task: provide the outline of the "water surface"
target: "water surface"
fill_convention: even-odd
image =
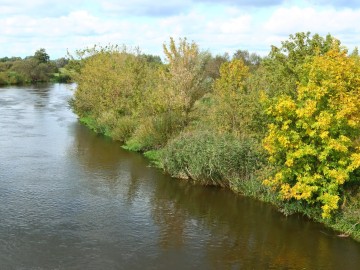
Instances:
[[[335,232],[326,229],[321,225],[297,216],[285,217],[268,205],[254,200],[237,196],[225,190],[190,185],[183,181],[172,179],[151,167],[141,155],[124,151],[118,143],[93,133],[79,123],[67,103],[72,94],[69,85],[52,84],[27,87],[14,87],[0,88],[0,269],[360,269],[360,244],[352,240],[337,237]]]

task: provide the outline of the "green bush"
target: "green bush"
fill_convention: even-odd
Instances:
[[[161,161],[162,151],[160,150],[152,150],[145,152],[144,155],[146,158],[150,160],[151,164],[158,168],[163,168],[162,159]]]
[[[174,112],[168,112],[155,115],[142,120],[142,121],[124,147],[125,149],[133,151],[146,151],[154,149],[158,149],[164,147],[169,140],[175,136],[180,133],[183,128],[184,124],[184,120],[182,116],[178,113]]]
[[[85,116],[87,117],[81,117],[79,120],[80,122],[88,127],[95,132],[100,134],[104,134],[105,136],[109,136],[109,132],[108,128],[99,124],[97,120],[90,116]]]
[[[118,140],[122,142],[125,142],[133,133],[136,127],[137,123],[136,119],[130,116],[124,116],[119,118],[118,118],[116,122],[114,124],[110,132],[111,137],[116,140]]]
[[[0,85],[7,85],[8,83],[8,77],[6,73],[4,72],[0,72]]]
[[[221,135],[212,133],[208,131],[199,131],[197,132],[189,132],[179,136],[165,147],[162,154],[162,160],[165,170],[174,176],[188,178],[194,181],[206,184],[224,186],[232,186],[237,179],[249,180],[254,174],[264,163],[265,159],[262,152],[255,141],[251,139],[245,139],[240,141],[231,135]]]

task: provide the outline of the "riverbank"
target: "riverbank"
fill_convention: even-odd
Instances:
[[[226,188],[241,196],[249,197],[264,202],[272,204],[277,210],[285,215],[301,214],[336,231],[338,237],[350,237],[360,242],[360,190],[353,189],[352,191],[349,190],[346,195],[346,198],[340,210],[330,219],[325,220],[321,218],[321,214],[319,209],[313,208],[298,202],[286,203],[278,199],[277,195],[262,183],[265,176],[269,175],[270,172],[258,170],[248,178],[228,177],[217,182],[216,179],[196,177],[188,168],[187,172],[178,173],[175,177],[181,181],[185,180],[196,185],[212,185]],[[140,151],[143,156],[149,160],[151,164],[164,172],[164,173],[174,175],[167,170],[164,159],[165,157],[161,149],[158,150]],[[96,121],[88,117],[84,118],[80,118],[79,121],[90,129],[97,133],[111,138],[110,132],[103,132],[107,129],[96,125]],[[130,148],[124,144],[123,148],[129,151],[138,152],[136,148]],[[268,167],[262,167],[263,170],[272,170]],[[190,168],[192,164],[188,164]],[[197,158],[195,157],[193,161]],[[206,166],[206,164],[201,165]]]
[[[194,183],[224,187],[244,195],[270,202],[286,215],[300,213],[314,220],[341,231],[342,236],[350,236],[359,240],[360,221],[359,208],[360,166],[360,107],[353,104],[360,104],[359,57],[355,52],[350,55],[340,42],[329,35],[325,38],[307,33],[296,33],[279,48],[273,47],[268,57],[262,58],[240,50],[232,57],[213,57],[210,53],[201,51],[195,43],[180,38],[178,45],[173,39],[163,46],[167,64],[157,58],[117,47],[87,49],[79,52],[78,72],[74,76],[77,86],[71,105],[80,120],[94,130],[121,142],[125,149],[143,153],[167,173],[174,177],[185,178]]]

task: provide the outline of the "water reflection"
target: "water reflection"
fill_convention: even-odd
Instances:
[[[340,254],[341,247],[351,244],[346,240],[337,239],[335,235],[318,224],[313,223],[301,217],[285,217],[267,205],[250,199],[238,197],[227,191],[214,188],[193,187],[181,182],[177,182],[166,180],[156,185],[153,201],[153,218],[160,228],[160,246],[165,249],[190,245],[201,253],[204,247],[206,251],[206,259],[214,269],[355,269],[358,262],[354,263],[353,259],[354,254]],[[355,253],[360,251],[359,246],[355,244]],[[200,240],[199,242],[193,241],[193,238]],[[197,235],[199,229],[202,235]],[[329,235],[323,235],[322,231]]]
[[[69,146],[68,153],[75,155],[74,157],[79,160],[82,166],[84,166],[86,170],[93,172],[100,170],[107,172],[110,180],[116,178],[118,168],[117,168],[122,158],[119,158],[119,154],[122,152],[119,145],[109,139],[105,138],[100,139],[98,134],[94,133],[84,126],[76,123],[72,127],[72,135],[74,136],[74,140],[73,144]]]
[[[93,133],[83,126],[75,125],[74,144],[71,148],[75,150],[76,158],[85,170],[93,175],[101,175],[101,179],[96,180],[107,186],[111,192],[124,194],[127,204],[141,212],[150,210],[152,219],[158,228],[157,242],[159,247],[166,255],[176,251],[181,255],[185,250],[190,250],[206,261],[200,265],[216,269],[335,269],[340,266],[350,269],[356,265],[350,259],[354,254],[350,255],[346,254],[339,255],[338,245],[350,245],[344,240],[337,239],[334,233],[322,227],[299,216],[285,217],[268,205],[251,199],[239,197],[228,191],[211,187],[193,186],[184,181],[172,179],[155,169],[147,167],[148,163],[140,155],[122,150],[119,144],[107,138]],[[139,208],[139,196],[142,200],[142,209]],[[359,246],[355,244],[354,248],[360,252]],[[349,260],[343,261],[344,257],[349,256]]]
[[[128,203],[132,203],[139,192],[143,179],[152,178],[155,170],[148,168],[148,162],[140,155],[123,150],[120,143],[112,141],[111,139],[95,133],[84,126],[77,123],[71,127],[71,134],[74,138],[73,142],[69,147],[68,154],[74,163],[79,163],[81,168],[89,175],[89,180],[94,179],[100,183],[107,186],[109,191],[113,193],[119,192],[123,193],[125,189]]]

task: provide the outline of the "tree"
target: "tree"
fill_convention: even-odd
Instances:
[[[161,65],[162,63],[162,61],[160,57],[156,55],[146,54],[142,54],[141,57],[145,58],[145,60],[149,63],[151,63],[155,65]]]
[[[222,55],[216,55],[215,57],[211,56],[209,60],[208,60],[206,64],[205,69],[206,76],[211,78],[214,80],[220,77],[220,68],[223,63],[228,62],[229,62],[229,55],[226,53]]]
[[[97,131],[105,133],[119,140],[124,141],[130,136],[137,124],[137,119],[142,103],[147,102],[146,95],[152,81],[149,77],[149,64],[144,57],[141,56],[139,52],[133,53],[128,52],[126,48],[120,48],[117,46],[108,46],[103,48],[96,47],[77,52],[82,58],[77,66],[79,72],[73,77],[78,85],[72,104],[75,111],[82,118],[87,118],[91,119],[93,128]]]
[[[210,82],[205,73],[205,68],[206,62],[209,58],[209,54],[201,52],[200,51],[196,42],[188,43],[186,39],[179,39],[179,44],[176,46],[174,39],[170,37],[170,43],[168,46],[164,43],[163,47],[167,62],[168,62],[167,71],[163,73],[162,85],[167,93],[166,95],[170,110],[180,110],[184,118],[184,125],[189,124],[189,115],[195,102],[201,98],[210,88]]]
[[[221,65],[220,72],[220,77],[215,82],[213,96],[214,103],[209,113],[210,119],[211,119],[216,130],[221,133],[233,133],[241,135],[237,133],[246,133],[248,121],[244,121],[244,116],[242,112],[250,106],[243,106],[248,102],[245,83],[246,80],[249,75],[249,69],[242,60],[235,59],[230,62],[224,63]]]
[[[38,61],[37,61],[33,58],[27,58],[27,59],[16,61],[13,64],[11,68],[11,71],[13,71],[19,74],[24,78],[25,82],[29,83],[33,81],[34,78],[33,75],[36,68],[39,63]]]
[[[322,218],[329,218],[332,212],[338,208],[341,192],[345,183],[351,181],[360,181],[354,177],[359,171],[360,165],[360,145],[359,141],[360,127],[360,67],[354,58],[347,56],[347,51],[339,47],[338,43],[333,43],[333,47],[325,54],[316,56],[304,65],[308,79],[297,87],[297,96],[283,95],[270,102],[267,112],[271,120],[268,133],[264,141],[264,146],[270,156],[270,161],[278,167],[275,175],[263,182],[277,189],[282,200],[301,200],[313,205],[320,205],[322,209]]]
[[[146,94],[146,103],[142,104],[140,111],[142,119],[131,140],[127,142],[127,148],[138,151],[143,150],[156,149],[166,145],[169,139],[173,138],[188,126],[192,119],[192,112],[195,104],[203,95],[211,90],[211,80],[206,76],[205,69],[206,62],[209,58],[209,54],[200,51],[196,43],[190,43],[185,39],[180,39],[177,45],[172,37],[169,44],[163,44],[166,61],[165,65],[155,65],[156,71],[153,68],[150,81],[154,82],[153,87],[150,87]]]
[[[238,50],[234,53],[233,58],[234,59],[239,59],[243,61],[244,62],[246,66],[248,66],[251,72],[255,71],[259,66],[261,62],[262,59],[261,56],[257,55],[256,53],[252,53],[250,54],[248,50]]]
[[[61,68],[65,67],[69,62],[69,60],[63,57],[58,59],[57,59],[53,61],[56,66],[58,69]]]
[[[39,63],[48,63],[50,60],[50,58],[48,54],[47,54],[45,49],[43,48],[41,48],[35,52],[34,57],[35,59],[39,61]]]
[[[334,38],[329,34],[324,38],[317,34],[311,36],[310,32],[299,32],[294,35],[290,35],[288,40],[281,42],[281,47],[272,46],[269,56],[262,61],[262,67],[259,71],[260,73],[258,77],[262,88],[271,96],[275,96],[283,94],[294,96],[297,94],[297,84],[302,80],[308,79],[304,75],[303,64],[318,55],[324,55],[332,46],[334,42],[340,45],[340,42]]]

